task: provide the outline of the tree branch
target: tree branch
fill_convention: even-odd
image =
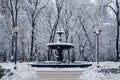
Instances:
[[[93,29],[94,27],[94,21],[90,15],[89,15],[88,11],[86,11],[88,16],[93,23]]]
[[[40,12],[41,12],[42,9],[46,7],[47,4],[45,5],[39,9],[33,19],[35,22],[35,20]]]
[[[114,11],[112,12],[116,13],[114,14],[117,15],[117,11],[111,6],[109,5],[105,5],[108,7]]]
[[[85,33],[85,35],[89,42],[91,47],[92,47],[92,43],[88,35],[84,25],[83,24],[81,20],[81,17],[77,16],[79,17],[79,22],[80,22],[83,29]]]
[[[8,9],[9,10],[11,15],[12,15],[12,11],[9,5],[7,4],[9,4],[7,0],[6,1],[6,5]]]

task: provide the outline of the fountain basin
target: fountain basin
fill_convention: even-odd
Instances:
[[[46,44],[48,48],[49,47],[51,49],[57,49],[62,48],[62,50],[67,49],[74,48],[74,45],[70,43],[63,43],[57,42],[59,43],[50,43]]]
[[[39,61],[39,63],[29,64],[33,67],[39,67],[43,68],[44,67],[57,68],[75,68],[79,67],[80,68],[84,68],[88,67],[92,65],[91,63],[86,62],[82,63],[84,62],[75,63],[77,62],[71,63],[65,63],[54,61],[47,61],[43,62],[40,63]]]
[[[42,67],[41,68],[45,67],[58,68],[77,68],[75,67],[84,68],[91,66],[93,64],[31,64],[32,67],[40,67],[38,68]]]

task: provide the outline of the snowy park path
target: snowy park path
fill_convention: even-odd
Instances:
[[[120,73],[111,73],[110,71],[108,75],[108,73],[100,72],[98,71],[105,70],[109,69],[107,70],[115,69],[120,70],[120,62],[100,62],[100,68],[96,68],[96,63],[92,62],[92,66],[87,68],[40,68],[32,67],[29,65],[27,65],[32,63],[17,63],[17,69],[14,70],[14,63],[0,63],[0,65],[3,67],[1,68],[10,69],[14,74],[10,76],[9,77],[9,73],[8,73],[0,79],[1,80],[120,80]]]
[[[82,71],[38,71],[36,72],[37,76],[37,80],[79,80],[79,77],[82,73]]]

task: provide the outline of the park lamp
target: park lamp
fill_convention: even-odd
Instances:
[[[93,28],[93,32],[97,34],[100,34],[103,28],[101,27],[103,26],[100,26]]]
[[[99,36],[102,30],[102,26],[98,26],[98,27],[93,28],[93,32],[95,33],[97,37],[96,38],[96,54],[97,58],[96,56],[97,60],[97,68],[99,68]]]
[[[19,33],[19,27],[15,26],[17,27],[14,27],[13,31],[17,33],[18,31]]]
[[[15,50],[15,56],[14,54],[15,58],[15,66],[17,63],[17,34],[19,31],[19,26],[18,28],[17,26],[13,28],[14,33],[15,31],[16,36],[16,40],[15,43],[16,41]],[[16,65],[14,68],[15,69],[17,69]]]

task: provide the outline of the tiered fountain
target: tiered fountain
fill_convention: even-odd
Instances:
[[[48,47],[50,48],[48,49],[57,50],[58,54],[58,56],[57,60],[61,62],[62,62],[63,58],[62,52],[63,50],[67,50],[71,48],[74,48],[73,44],[69,43],[62,43],[62,40],[61,35],[64,33],[61,29],[57,31],[57,33],[59,37],[58,38],[58,42],[54,43],[48,43],[47,46]]]
[[[32,64],[33,67],[87,67],[92,65],[90,64],[81,64],[69,63],[65,63],[61,62],[63,61],[63,53],[62,55],[63,50],[67,50],[75,47],[73,45],[72,43],[63,43],[62,40],[61,35],[64,33],[61,29],[57,31],[57,33],[59,37],[58,36],[58,41],[55,43],[50,43],[46,44],[48,48],[53,50],[57,50],[58,54],[57,57],[58,55],[57,60],[58,63],[54,63],[50,64],[52,63],[48,63],[46,64],[44,63],[40,64],[42,63],[38,64]]]

